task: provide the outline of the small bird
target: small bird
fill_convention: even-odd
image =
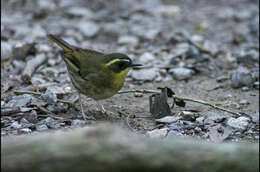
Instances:
[[[124,83],[127,74],[132,67],[142,66],[142,64],[138,64],[133,62],[127,55],[121,53],[117,53],[105,54],[97,51],[86,49],[79,48],[71,45],[63,40],[49,33],[48,37],[64,50],[61,53],[61,58],[65,61],[70,78],[72,83],[79,93],[79,99],[81,108],[81,112],[84,119],[93,119],[85,115],[82,105],[80,94],[81,93],[95,100],[100,100],[112,97],[114,95],[121,89]]]

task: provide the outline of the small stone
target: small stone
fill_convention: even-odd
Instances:
[[[82,127],[86,125],[86,121],[82,120],[73,120],[71,124],[72,127]]]
[[[155,11],[162,15],[165,16],[175,16],[179,14],[180,14],[181,10],[179,6],[173,5],[162,5],[158,6],[155,10],[157,10]]]
[[[150,64],[154,62],[155,58],[155,57],[152,53],[146,52],[140,56],[139,61],[141,64],[149,64],[150,62]]]
[[[249,91],[249,87],[245,86],[240,89],[243,91]]]
[[[1,41],[1,60],[7,60],[11,58],[12,54],[12,48],[11,44],[7,42]]]
[[[21,125],[22,124],[29,124],[30,123],[27,119],[23,118],[20,120]]]
[[[96,23],[88,21],[84,21],[86,22],[81,22],[79,23],[81,24],[77,25],[79,29],[84,35],[88,37],[92,37],[96,36],[100,29],[100,28]]]
[[[36,127],[36,131],[44,131],[48,130],[48,129],[47,125],[43,124],[37,124]]]
[[[6,105],[6,107],[20,107],[25,106],[30,103],[33,97],[31,95],[27,94],[22,94],[24,95],[13,96],[12,100],[9,101]]]
[[[259,110],[257,110],[255,114],[252,116],[252,120],[254,123],[258,123],[259,125]]]
[[[150,131],[147,132],[147,135],[152,138],[162,138],[166,137],[168,130],[167,128],[163,128],[161,129],[157,129]]]
[[[183,120],[194,121],[195,120],[195,116],[194,113],[193,113],[189,111],[182,111],[180,115],[181,115]]]
[[[28,128],[23,128],[19,130],[19,133],[22,134],[27,134],[32,132],[32,130]]]
[[[148,69],[134,70],[131,73],[131,75],[134,80],[141,81],[153,81],[158,74],[158,72],[156,68],[152,68]]]
[[[227,125],[233,128],[238,129],[243,131],[246,130],[246,129],[248,126],[250,119],[246,117],[241,116],[243,117],[235,118],[229,118],[227,122]]]
[[[136,46],[138,44],[139,40],[137,37],[133,36],[129,36],[125,35],[127,36],[120,36],[118,40],[118,43],[121,44],[126,44]]]
[[[23,126],[16,121],[14,122],[10,125],[11,128],[15,129],[19,129]]]
[[[232,88],[240,88],[244,86],[248,86],[248,87],[252,85],[254,81],[252,76],[250,72],[246,68],[242,67],[239,67],[238,69],[232,72],[231,77],[231,84]]]
[[[93,12],[86,8],[87,7],[81,7],[73,6],[70,8],[68,8],[67,13],[71,15],[83,17],[87,17],[89,18],[93,17]]]
[[[159,123],[164,123],[168,124],[176,122],[180,119],[179,117],[169,116],[165,116],[165,117],[158,119],[154,120]]]
[[[57,97],[55,93],[53,92],[48,92],[50,91],[46,92],[40,96],[41,99],[45,101],[49,104],[55,104],[57,101]]]
[[[239,104],[242,105],[246,105],[251,104],[247,101],[249,100],[242,99],[244,100],[240,100]]]
[[[202,116],[197,118],[196,117],[196,122],[200,124],[204,124],[203,123],[205,119],[206,118]]]
[[[192,75],[196,72],[192,70],[187,68],[181,67],[177,67],[179,68],[174,68],[169,70],[169,74],[170,73],[173,75],[174,79],[179,80],[183,80],[191,78],[192,76]]]

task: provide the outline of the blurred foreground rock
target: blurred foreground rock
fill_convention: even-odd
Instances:
[[[247,171],[251,172],[259,170],[259,144],[233,143],[216,144],[180,138],[168,139],[153,139],[135,135],[133,133],[129,133],[118,127],[112,127],[108,125],[101,124],[94,127],[89,127],[67,132],[66,133],[61,131],[53,133],[47,133],[39,135],[4,138],[2,139],[1,156],[2,160],[1,162],[2,170],[6,172],[13,171],[39,171],[47,171],[107,171],[108,168],[112,171],[136,171],[140,170],[145,171],[180,171],[184,172],[191,171],[210,171],[214,172],[219,171],[229,171],[232,166],[232,171],[241,172]]]

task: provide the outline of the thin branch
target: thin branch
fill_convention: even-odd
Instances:
[[[180,100],[193,102],[209,106],[216,109],[227,112],[233,114],[237,116],[241,116],[241,114],[237,112],[230,110],[220,107],[219,107],[208,102],[201,100],[193,99],[191,98],[181,97],[173,95],[171,95],[175,98]],[[142,94],[150,93],[154,94],[155,93],[161,93],[160,91],[152,90],[147,90],[143,89],[145,90],[131,90],[123,91],[119,91],[118,94],[131,93],[144,93]]]

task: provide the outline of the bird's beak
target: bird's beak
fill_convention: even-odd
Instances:
[[[144,66],[142,64],[138,64],[133,62],[134,63],[130,64],[130,68],[131,67]]]

